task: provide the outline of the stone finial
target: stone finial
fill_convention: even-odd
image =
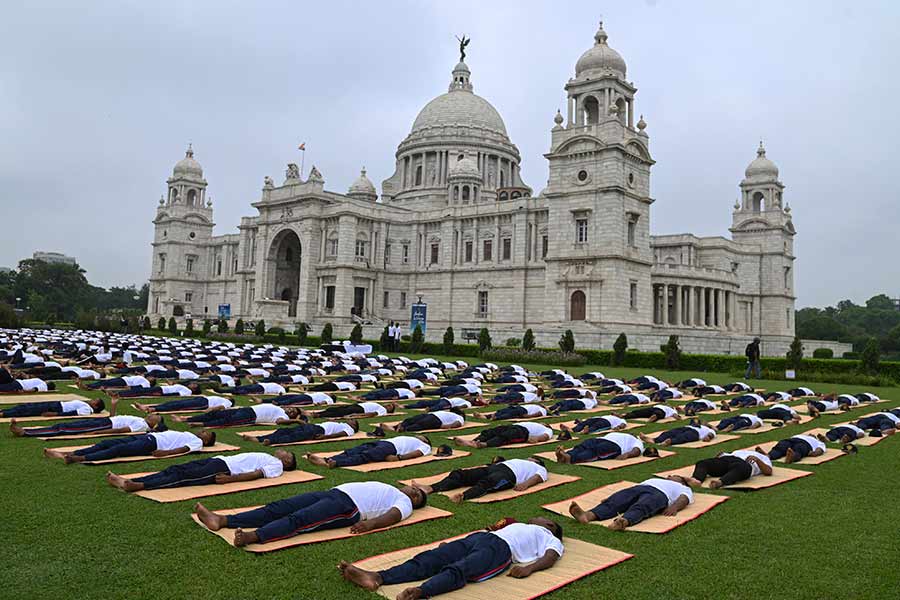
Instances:
[[[273,179],[269,176],[265,176],[264,179],[264,188],[269,189],[274,187],[274,183]]]
[[[561,126],[564,120],[564,118],[562,115],[560,110],[558,109],[556,114],[554,118],[554,122],[557,126]]]
[[[741,207],[740,201],[741,200],[737,199],[736,200],[733,207],[735,210],[739,210]]]
[[[791,209],[789,204],[786,202],[784,207],[784,211],[786,214],[790,214],[791,213]]]
[[[190,142],[189,142],[185,155],[187,157],[193,157],[192,143]]]
[[[596,44],[601,44],[606,45],[608,37],[603,27],[603,23],[602,19],[599,23],[599,27],[594,37]]]
[[[324,179],[322,175],[316,167],[317,166],[312,166],[311,171],[310,169],[308,180],[306,181],[313,182],[324,182]]]
[[[163,206],[165,203],[165,199],[163,195],[161,195],[159,201],[159,206]]]
[[[766,153],[762,139],[761,138],[757,152],[758,157],[764,157]]]
[[[640,115],[640,118],[637,124],[637,128],[642,132],[646,129],[647,125],[643,117],[643,115]]]
[[[619,107],[615,104],[611,104],[608,110],[609,114],[613,116],[617,115],[619,111]]]

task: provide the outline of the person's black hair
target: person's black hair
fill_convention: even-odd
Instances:
[[[448,409],[448,411],[463,417],[465,417],[465,414],[463,410],[462,410],[458,407],[452,407]]]
[[[563,540],[563,529],[561,525],[555,521],[551,521],[553,528],[550,532],[561,541]]]
[[[419,436],[430,446],[432,446],[432,444],[428,436],[422,435]]]
[[[545,463],[543,459],[536,455],[534,455],[528,458],[532,461],[536,463],[543,467],[545,467]]]
[[[209,443],[206,445],[210,446],[214,445],[216,442],[217,437],[215,432],[211,431],[209,431],[210,437]]]
[[[56,385],[55,382],[51,381],[47,382],[46,383],[48,390],[54,390],[56,389]]]
[[[659,451],[655,448],[650,447],[645,449],[642,454],[646,457],[658,457],[659,455]]]
[[[428,495],[425,491],[420,488],[416,488],[420,493],[421,500],[418,502],[413,502],[413,508],[416,509],[424,507],[427,505]]]
[[[159,414],[159,421],[157,425],[154,430],[154,431],[159,432],[167,431],[168,427],[163,416]]]
[[[297,463],[296,454],[289,452],[290,461],[284,468],[285,471],[294,471],[297,467]]]
[[[347,422],[354,431],[355,432],[359,432],[359,424],[358,420],[352,419]]]
[[[104,408],[106,407],[105,402],[102,398],[97,398],[93,404],[94,408],[94,412],[97,413],[101,412],[106,409]]]

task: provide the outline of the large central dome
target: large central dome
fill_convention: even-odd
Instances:
[[[507,136],[505,125],[498,111],[485,99],[473,93],[469,78],[470,72],[465,62],[459,62],[453,70],[453,79],[448,92],[433,99],[420,111],[413,124],[411,134],[430,128],[439,127],[461,127],[485,129]]]

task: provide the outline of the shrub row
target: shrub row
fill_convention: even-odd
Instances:
[[[482,359],[508,363],[521,363],[542,364],[558,366],[584,366],[587,361],[583,355],[575,353],[550,350],[525,350],[520,348],[504,347],[497,347],[486,350],[480,354]]]

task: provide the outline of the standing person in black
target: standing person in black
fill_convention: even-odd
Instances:
[[[751,343],[747,345],[745,352],[748,362],[747,369],[745,375],[745,379],[749,379],[754,371],[758,380],[761,376],[760,351],[760,338],[756,337]]]

